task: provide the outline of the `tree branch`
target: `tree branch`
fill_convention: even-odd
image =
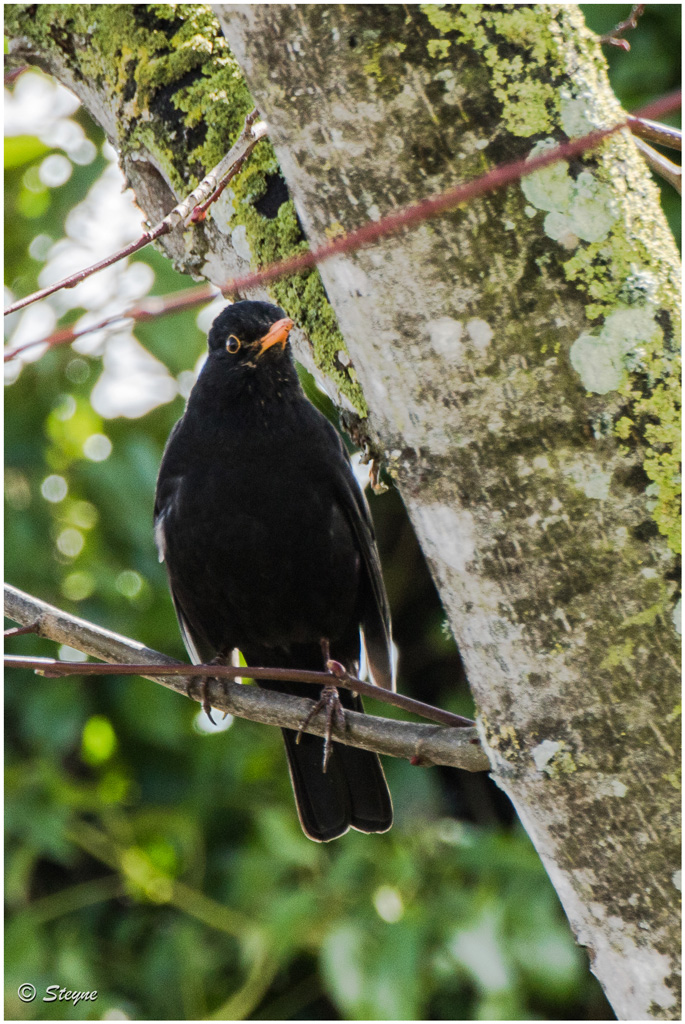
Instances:
[[[4,362],[9,362],[25,351],[38,345],[44,345],[48,348],[69,344],[87,334],[131,320],[139,323],[155,319],[161,316],[191,308],[211,301],[221,294],[215,285],[207,283],[163,296],[149,296],[119,313],[107,317],[95,323],[78,328],[69,327],[58,330],[48,337],[27,342],[5,351]]]
[[[142,675],[148,678],[170,675],[188,678],[190,685],[195,678],[211,678],[237,680],[247,677],[255,680],[292,681],[320,687],[334,685],[405,710],[443,725],[460,728],[472,727],[476,724],[473,720],[363,681],[348,674],[338,662],[336,671],[328,672],[292,668],[244,667],[212,663],[194,664],[178,663],[174,665],[135,663],[92,663],[61,661],[54,658],[4,655],[4,667],[33,669],[38,675],[49,678],[59,678],[74,675]],[[35,622],[29,626],[5,632],[5,637],[27,633],[39,633]]]
[[[170,232],[181,223],[203,219],[209,206],[217,199],[230,180],[237,174],[259,141],[267,135],[267,129],[264,123],[254,124],[259,112],[255,108],[246,118],[242,132],[231,149],[218,164],[183,201],[179,203],[156,225],[143,233],[139,238],[102,260],[15,302],[5,309],[4,316],[13,313],[60,290],[74,287],[95,273],[110,266],[145,247],[153,241]]]
[[[631,13],[628,18],[618,24],[609,32],[600,37],[600,42],[618,47],[626,51],[630,50],[630,43],[621,37],[626,31],[636,29],[638,20],[644,12],[646,4],[637,4],[632,7]]]
[[[629,128],[634,135],[656,144],[682,152],[682,133],[681,129],[642,117],[634,116],[629,116],[627,120]]]
[[[220,288],[224,295],[234,295],[289,275],[309,269],[335,256],[356,251],[381,239],[439,216],[482,195],[492,192],[562,160],[570,160],[598,146],[614,133],[629,126],[627,121],[622,121],[608,128],[598,130],[558,146],[544,153],[497,167],[476,179],[459,185],[441,194],[429,197],[391,214],[377,222],[368,222],[357,229],[316,248],[273,263],[261,269],[225,282]],[[201,286],[179,294],[177,303],[156,306],[157,312],[148,312],[149,300],[122,313],[81,329],[66,328],[46,338],[28,342],[5,352],[4,361],[9,361],[25,350],[39,344],[45,344],[51,347],[68,343],[83,335],[129,318],[141,320],[180,308],[188,308],[206,301],[216,293],[212,286]],[[659,99],[638,111],[635,116],[641,119],[648,114],[655,117],[679,108],[681,104],[681,92],[677,91]],[[5,310],[5,314],[21,307],[18,303]]]
[[[669,182],[676,191],[681,195],[682,193],[682,168],[668,159],[640,138],[636,138],[635,143],[638,148],[653,171]]]
[[[202,671],[148,648],[144,645],[69,614],[6,584],[5,589],[5,615],[23,625],[32,625],[39,636],[70,646],[105,661],[139,666],[137,673],[181,694],[202,702],[203,694],[188,694],[189,683]],[[476,728],[446,728],[379,718],[346,711],[347,728],[344,734],[334,729],[334,738],[340,742],[389,755],[409,759],[421,764],[442,764],[474,771],[488,770],[489,763],[481,747]],[[212,666],[213,677],[207,681],[207,696],[212,707],[240,717],[266,724],[298,729],[312,705],[310,701],[237,683],[226,677],[225,666]],[[145,667],[167,665],[173,674],[183,668],[184,675],[147,675]],[[305,731],[320,736],[325,735],[325,722],[313,719]],[[241,669],[236,674],[246,675],[250,670]],[[322,672],[323,679],[331,679]]]

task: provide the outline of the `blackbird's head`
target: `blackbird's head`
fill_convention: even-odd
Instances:
[[[288,336],[294,324],[281,308],[266,301],[238,301],[227,307],[216,317],[209,332],[208,341],[210,355],[216,354],[230,367],[248,364],[255,365],[283,354],[288,343]]]

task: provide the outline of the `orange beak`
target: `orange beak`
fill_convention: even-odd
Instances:
[[[268,349],[277,344],[280,344],[284,348],[287,342],[289,333],[295,324],[290,318],[286,317],[274,323],[269,330],[257,343],[259,347],[258,358],[265,353]]]

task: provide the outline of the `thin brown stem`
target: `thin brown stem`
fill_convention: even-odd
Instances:
[[[376,222],[368,222],[361,227],[317,248],[274,263],[262,269],[225,282],[220,291],[226,295],[235,295],[285,276],[302,272],[336,255],[354,252],[379,240],[433,218],[485,194],[492,192],[561,160],[569,160],[598,146],[614,133],[629,126],[626,121],[622,121],[609,128],[598,130],[532,157],[500,166],[472,181],[455,187],[442,194],[424,199]],[[150,318],[135,311],[139,306],[76,332],[68,329],[9,350],[3,359],[7,362],[28,348],[42,343],[50,347],[67,343],[83,335],[129,318],[138,320]],[[161,301],[157,314],[201,304],[215,292],[203,287],[175,295],[173,305]],[[681,91],[676,91],[636,112],[639,117],[658,117],[681,106]]]
[[[235,176],[257,144],[266,134],[265,124],[252,127],[258,114],[256,108],[247,117],[241,134],[230,151],[193,191],[156,225],[143,233],[139,238],[104,259],[13,303],[4,310],[5,315],[15,312],[60,290],[72,288],[97,272],[108,267],[145,247],[158,238],[169,233],[180,224],[201,218],[194,215],[196,210],[206,203],[205,209],[221,194],[217,187],[222,181],[228,182]]]
[[[132,666],[130,670],[186,697],[189,680],[209,673],[208,694],[212,707],[252,721],[297,730],[311,707],[310,701],[254,686],[240,684],[228,677],[233,666],[188,666],[146,647],[133,639],[116,634],[70,614],[6,584],[5,589],[5,615],[22,625],[37,623],[39,636],[64,644],[107,662]],[[437,725],[389,719],[347,711],[345,732],[334,729],[334,738],[338,742],[424,764],[444,764],[472,771],[488,770],[489,764],[475,728],[445,728]],[[97,674],[99,667],[94,664],[68,663],[69,671]],[[306,731],[321,737],[325,732],[325,723],[318,718],[310,722]],[[235,670],[245,676],[254,670],[243,668]],[[372,687],[374,697],[385,691]],[[274,678],[275,670],[267,670],[268,678]],[[330,682],[331,675],[322,672],[323,679]],[[192,697],[199,702],[201,694],[193,692]],[[163,675],[158,674],[160,665],[165,670]]]
[[[145,232],[137,239],[109,256],[53,284],[35,292],[13,303],[4,310],[4,315],[8,315],[40,300],[62,289],[71,289],[97,272],[110,266],[145,247],[158,237],[167,233],[171,228],[163,221],[155,227]]]
[[[299,682],[319,686],[335,685],[361,694],[447,726],[464,728],[475,726],[473,720],[363,681],[347,674],[285,668],[251,667],[240,667],[216,664],[188,665],[73,662],[41,657],[6,655],[4,659],[5,668],[22,668],[35,670],[36,674],[49,678],[72,676],[140,675],[149,676],[173,676],[234,679],[247,677],[256,680],[271,680],[289,682]]]
[[[15,636],[27,634],[34,634],[38,633],[39,624],[35,622],[24,626],[12,628],[4,631],[4,638],[6,639]]]
[[[238,158],[219,182],[216,188],[208,198],[203,202],[198,203],[193,210],[189,221],[194,222],[203,220],[209,207],[218,199],[228,184],[240,171],[259,141],[266,133],[265,127],[263,132],[257,133],[253,132],[254,139],[247,147],[243,155]],[[258,116],[258,112],[255,108],[246,120],[242,134],[246,133]]]
[[[79,328],[63,328],[46,338],[27,342],[7,351],[4,356],[4,362],[8,362],[22,353],[38,345],[45,345],[49,348],[69,344],[87,334],[133,320],[138,323],[156,319],[161,316],[197,306],[210,301],[220,293],[214,285],[205,284],[168,295],[162,298],[154,296],[135,304],[119,314],[107,317],[94,324]]]
[[[644,12],[645,4],[634,5],[628,18],[618,24],[610,32],[605,34],[600,37],[600,42],[618,47],[626,51],[630,51],[630,43],[621,37],[626,31],[633,30],[637,27],[638,20]]]
[[[632,133],[648,142],[682,152],[682,130],[669,125],[639,117],[629,116],[627,120]]]

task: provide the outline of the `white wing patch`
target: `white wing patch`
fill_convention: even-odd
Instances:
[[[165,561],[166,545],[164,529],[164,520],[165,516],[163,512],[154,524],[154,535],[157,548],[159,561],[160,563]]]
[[[179,612],[178,620],[183,642],[185,646],[192,663],[197,665],[203,664],[203,660],[194,643],[183,616]]]

